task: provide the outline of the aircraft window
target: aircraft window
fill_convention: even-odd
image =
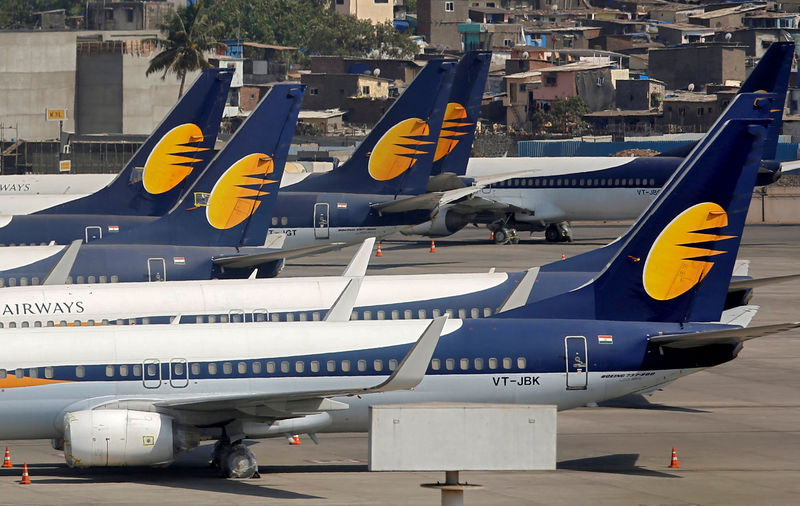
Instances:
[[[0,287],[4,287],[5,285],[5,280],[4,278],[0,278]]]
[[[578,180],[578,185],[580,186],[584,186],[586,182],[583,178],[582,178]],[[591,181],[590,179],[589,181]]]
[[[106,377],[113,377],[114,375],[114,366],[112,365],[107,365],[105,369],[105,373]]]
[[[45,378],[50,379],[52,379],[54,375],[54,371],[53,367],[45,367],[44,372]],[[5,372],[3,369],[2,373],[3,371],[2,377],[5,377]]]
[[[185,375],[185,371],[184,364],[183,362],[175,362],[173,365],[173,371],[174,375],[178,378]]]
[[[262,370],[262,366],[260,362],[256,361],[255,360],[252,364],[251,369],[253,374],[260,374]]]
[[[73,323],[73,325],[78,327],[82,326],[81,321],[82,320],[74,320]]]
[[[426,319],[427,317],[427,312],[425,309],[422,309],[418,310],[418,318],[422,319]]]
[[[55,325],[55,324],[52,320],[48,320],[47,323],[47,327],[54,327]]]
[[[282,373],[288,373],[290,369],[290,365],[288,361],[281,361],[280,364],[280,369]]]
[[[270,314],[270,319],[272,322],[276,322],[280,321],[280,315],[275,313],[274,312],[271,316]]]
[[[133,367],[132,375],[135,377],[143,377],[142,374],[142,369],[141,365],[137,364],[136,363]]]
[[[20,368],[19,368],[15,370],[15,377],[18,379],[22,379],[20,378],[24,377],[24,370]],[[78,366],[81,367],[83,366]]]
[[[448,316],[448,317],[452,318],[454,315],[454,311],[451,309],[446,309],[445,312]]]
[[[562,185],[562,181],[559,177],[559,179],[556,179],[556,186],[560,186]]]
[[[517,368],[521,369],[525,369],[526,365],[526,358],[524,357],[518,357],[517,360]]]
[[[377,313],[377,319],[380,320],[384,320],[385,318],[385,311],[383,310],[378,310]]]
[[[16,328],[17,326],[16,322],[10,322],[9,324],[9,328]]]
[[[155,377],[158,373],[158,369],[156,364],[147,364],[147,376],[151,377]]]
[[[277,216],[273,216],[271,219],[271,225],[273,226],[277,226],[278,224],[278,218]]]
[[[633,178],[629,178],[627,182],[628,182],[628,186],[633,186],[634,184],[634,182]]]
[[[529,187],[533,187],[534,183],[535,180],[531,178],[532,179],[528,179],[528,185]]]
[[[208,374],[211,375],[216,375],[218,371],[217,364],[212,362],[208,364]]]
[[[312,313],[312,320],[315,321],[320,321],[321,317],[320,312],[316,311]]]
[[[42,327],[42,322],[37,320],[38,321],[34,321],[34,327]]]
[[[504,357],[502,363],[504,369],[511,369],[512,365],[512,361],[510,357]]]
[[[81,378],[85,377],[85,367],[83,366],[76,366],[76,370],[75,371],[76,377]]]
[[[191,375],[195,377],[200,375],[200,364],[198,363],[192,363],[190,366],[191,371]]]
[[[73,284],[73,280],[72,276],[68,276],[67,279],[67,284]]]
[[[21,324],[21,327],[24,328],[29,328],[29,322],[25,321],[24,320]]]
[[[295,364],[295,371],[298,373],[303,373],[305,368],[305,365],[303,361],[296,361]]]
[[[470,318],[474,318],[473,319],[481,317],[480,316],[480,312],[478,308],[471,308],[470,313]]]
[[[90,319],[88,320],[87,321],[87,325],[90,326],[95,326],[95,320],[91,319]],[[144,323],[149,323],[149,321],[145,321]],[[145,320],[147,320],[146,318]]]
[[[326,363],[326,370],[329,372],[335,372],[336,370],[336,361],[334,360],[328,360]]]
[[[299,313],[299,321],[307,321],[307,313],[303,312],[301,313]]]
[[[100,276],[99,277],[99,282],[102,283],[107,283],[107,276],[103,275],[102,275]]]
[[[593,185],[595,186],[599,186],[599,183],[601,181],[597,178],[596,177],[593,181]]]
[[[512,180],[514,181],[514,186],[516,187],[520,186],[520,181],[521,180],[517,179]]]
[[[272,374],[276,372],[275,362],[269,360],[266,364],[266,371],[268,374]]]
[[[284,216],[285,217],[281,217],[281,224],[282,226],[286,226],[288,223],[288,218]]]
[[[111,275],[110,279],[111,283],[115,283],[119,282],[119,276],[117,275]]]
[[[498,362],[497,358],[491,357],[488,361],[488,365],[489,369],[493,370],[498,368]]]
[[[208,321],[208,323],[216,323],[216,315],[208,315],[207,319]]]
[[[319,361],[311,361],[310,364],[310,368],[311,372],[315,372],[316,373],[320,371],[320,365]]]
[[[0,328],[4,328],[4,325],[1,321],[0,324]]]
[[[395,359],[390,359],[388,364],[389,368],[390,371],[394,371],[397,367],[398,365],[398,361]]]
[[[0,369],[0,379],[5,379],[7,376],[7,371],[4,369]]]
[[[445,360],[445,368],[448,370],[453,370],[455,366],[455,362],[454,359],[450,358],[449,358]]]
[[[109,325],[109,321],[108,319],[104,319],[101,321],[101,325],[105,326]]]
[[[96,277],[92,275],[90,276],[88,276],[88,283],[92,284],[96,283]]]
[[[379,359],[377,359],[373,361],[373,367],[376,372],[378,372],[382,371],[383,367],[383,361]]]
[[[203,316],[201,315],[196,315],[195,318],[195,323],[198,324],[203,323]]]
[[[366,320],[371,320],[372,318],[372,312],[368,310],[363,312],[363,319]]]
[[[366,371],[366,360],[361,359],[363,360],[357,360],[357,370],[361,372]]]
[[[613,186],[619,186],[620,184],[620,180],[617,178],[616,177],[613,181]]]
[[[244,317],[243,313],[232,313],[230,316],[230,321],[233,322],[240,323],[244,321]]]
[[[650,180],[649,178],[649,185],[651,186],[655,186],[655,181],[652,177]]]
[[[484,359],[479,357],[474,359],[473,363],[476,370],[482,370],[484,367]]]
[[[489,317],[492,315],[492,311],[491,308],[486,307],[485,309],[484,307],[483,313],[484,317]]]
[[[431,369],[434,370],[440,370],[441,368],[441,363],[440,359],[435,359],[435,358],[431,360]]]
[[[77,284],[81,284],[85,283],[85,278],[83,275],[79,275],[78,277],[77,275]]]
[[[434,318],[441,316],[441,310],[437,309],[433,309],[432,312],[433,319]]]
[[[460,361],[460,369],[463,370],[468,370],[469,368],[469,362],[470,362],[468,358],[461,358]]]
[[[635,180],[635,184],[636,186],[640,186],[641,180],[640,178],[636,178]]]
[[[458,310],[458,314],[460,319],[463,319],[467,317],[466,310],[467,309],[462,308]]]
[[[258,322],[263,322],[267,321],[267,311],[265,310],[257,310],[253,312],[253,321]]]
[[[38,368],[30,368],[28,372],[29,374],[27,375],[31,378],[38,378]]]
[[[16,286],[16,278],[11,277],[11,278],[8,279],[8,286]]]
[[[20,286],[28,286],[28,278],[26,277],[21,277],[20,280]]]
[[[359,311],[353,310],[351,314],[350,321],[358,320],[358,312]]]
[[[399,319],[399,310],[392,310],[391,313],[391,319],[395,320],[398,319]]]
[[[341,363],[341,370],[344,372],[349,372],[350,370],[350,361],[348,360],[342,360]]]
[[[577,182],[575,178],[571,179],[571,186],[576,186]]]
[[[220,316],[219,314],[219,319],[220,323],[227,323],[229,322],[229,318],[227,314],[221,314]]]
[[[247,373],[247,366],[246,362],[241,361],[237,363],[237,370],[238,374],[243,375]]]
[[[411,319],[413,318],[413,314],[412,310],[408,309],[404,310],[404,319]]]

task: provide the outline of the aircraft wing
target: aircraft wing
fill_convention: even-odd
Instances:
[[[235,268],[243,268],[254,267],[267,262],[283,259],[288,259],[300,257],[332,251],[340,249],[348,245],[347,243],[339,242],[290,250],[276,249],[267,249],[263,252],[246,255],[239,255],[223,256],[212,258],[212,262],[217,265],[224,267]]]
[[[800,274],[792,274],[794,275],[789,275],[761,278],[756,278],[736,280],[731,280],[729,287],[729,291],[736,290],[740,290],[760,287],[792,280],[796,279],[800,279]]]
[[[177,399],[173,398],[154,402],[154,407],[188,411],[206,411],[249,410],[263,408],[284,417],[336,409],[347,409],[346,404],[328,399],[332,397],[349,396],[381,392],[412,389],[422,382],[448,316],[443,316],[434,319],[426,328],[399,365],[386,380],[370,387],[339,387],[335,389],[297,389],[264,395],[258,393],[246,394],[199,396]]]
[[[650,343],[673,348],[684,349],[701,347],[716,344],[733,344],[760,337],[800,327],[800,322],[795,322],[753,327],[728,329],[724,330],[690,333],[653,336],[648,339]]]

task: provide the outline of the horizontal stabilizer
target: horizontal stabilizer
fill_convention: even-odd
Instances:
[[[162,400],[152,403],[158,408],[209,412],[207,411],[242,410],[260,406],[285,410],[287,415],[292,413],[292,404],[302,407],[302,413],[339,409],[347,406],[342,403],[330,400],[329,397],[348,396],[414,388],[422,382],[448,316],[443,316],[433,320],[426,328],[413,346],[389,378],[377,385],[367,388],[340,388],[333,390],[300,390],[269,394],[231,395],[208,395]],[[308,402],[317,405],[316,409],[309,409]]]
[[[732,280],[729,286],[729,291],[741,290],[760,287],[798,279],[800,279],[800,274],[794,274],[792,275],[788,275],[754,279]]]
[[[736,307],[723,311],[719,323],[730,325],[736,325],[742,327],[747,327],[758,312],[761,306],[753,305],[745,305]]]
[[[768,335],[794,329],[800,327],[800,322],[793,322],[755,327],[730,329],[714,331],[680,334],[653,336],[648,339],[650,343],[671,348],[685,349],[702,347],[717,344],[733,344]]]
[[[348,245],[345,243],[332,243],[291,250],[280,250],[270,249],[260,253],[245,255],[224,256],[211,259],[213,263],[222,267],[233,268],[243,268],[254,267],[265,263],[282,259],[290,259],[337,250]]]

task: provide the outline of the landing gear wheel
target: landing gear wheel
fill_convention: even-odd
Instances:
[[[572,238],[571,229],[568,224],[569,223],[565,222],[558,225],[559,232],[561,236],[561,242],[572,242]]]
[[[229,443],[219,440],[215,442],[215,443],[211,453],[211,458],[209,462],[209,467],[214,468],[220,468],[221,457],[223,453],[229,447]]]
[[[545,238],[547,242],[561,242],[562,240],[561,230],[559,229],[559,225],[555,224],[548,224],[545,230]]]
[[[246,479],[254,477],[258,471],[258,465],[254,454],[245,445],[239,444],[233,446],[221,456],[221,469],[225,477],[237,479]]]
[[[506,241],[508,237],[508,230],[504,228],[503,228],[496,230],[494,233],[494,242],[497,244],[504,244]]]

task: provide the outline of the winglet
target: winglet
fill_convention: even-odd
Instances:
[[[363,277],[354,277],[350,279],[344,289],[324,317],[324,321],[335,322],[342,322],[349,321],[359,293]]]
[[[518,285],[509,295],[497,312],[500,313],[521,307],[527,303],[528,299],[538,275],[539,267],[533,267],[528,270]]]
[[[425,330],[397,368],[386,381],[372,388],[364,389],[362,393],[370,393],[397,390],[406,390],[414,388],[423,380],[434,351],[437,345],[447,319],[446,315],[434,319]]]
[[[65,284],[78,255],[78,252],[82,244],[82,239],[78,239],[73,241],[67,248],[61,258],[43,281],[41,285],[48,285]]]
[[[364,276],[366,273],[375,241],[375,237],[371,237],[364,240],[362,244],[350,261],[343,273],[342,276],[351,277]]]

